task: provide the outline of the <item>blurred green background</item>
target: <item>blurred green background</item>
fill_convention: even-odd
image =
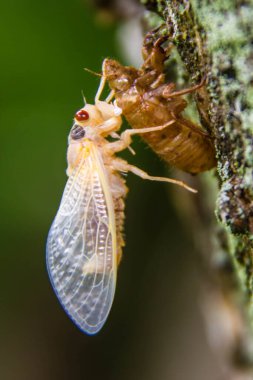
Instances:
[[[104,328],[97,336],[91,337],[84,335],[75,327],[62,310],[51,288],[45,268],[45,245],[48,231],[58,207],[65,183],[67,137],[75,111],[83,105],[81,89],[91,103],[98,85],[98,78],[83,71],[84,67],[100,72],[103,58],[109,56],[121,59],[115,37],[116,26],[103,27],[96,24],[94,11],[89,8],[80,0],[45,1],[13,0],[1,4],[0,14],[1,64],[1,111],[0,115],[1,135],[0,159],[2,182],[0,194],[1,202],[1,303],[0,324],[1,328],[0,369],[0,380],[116,379],[175,380],[187,379],[202,380],[213,379],[213,360],[205,341],[203,327],[198,305],[198,280],[194,263],[192,242],[180,223],[170,201],[170,187],[162,184],[145,182],[131,175],[128,179],[129,193],[126,208],[126,246],[122,263],[119,270],[118,283],[115,300],[110,316]],[[137,139],[135,146],[137,157],[128,156],[133,163],[156,175],[164,174],[166,170],[157,158]]]

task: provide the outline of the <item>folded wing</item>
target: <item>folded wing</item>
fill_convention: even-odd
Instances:
[[[81,330],[89,334],[94,334],[98,332],[105,322],[111,307],[115,291],[117,267],[116,263],[115,230],[115,221],[113,206],[108,182],[104,166],[93,151],[87,158],[83,158],[78,166],[70,176],[66,185],[59,209],[49,233],[47,244],[47,266],[52,285],[60,302],[70,317]]]

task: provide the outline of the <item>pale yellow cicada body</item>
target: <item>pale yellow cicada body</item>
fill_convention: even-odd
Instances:
[[[121,128],[121,109],[111,102],[112,92],[104,102],[99,100],[105,81],[103,77],[96,96],[94,105],[87,104],[75,114],[74,124],[70,132],[67,158],[68,162],[68,179],[59,209],[50,230],[47,242],[47,265],[50,279],[58,299],[69,316],[81,331],[90,334],[95,334],[102,328],[110,311],[115,292],[117,272],[117,267],[120,261],[124,241],[122,236],[124,221],[124,200],[128,190],[125,184],[125,180],[120,173],[126,173],[130,171],[145,179],[155,180],[175,183],[193,192],[195,191],[183,183],[172,179],[159,177],[152,177],[140,169],[117,157],[115,153],[130,147],[132,134],[149,132],[155,128],[146,128],[136,130],[126,130],[119,136],[116,132]],[[110,142],[105,138],[109,136],[117,140]],[[171,122],[164,126],[156,128],[166,128]]]

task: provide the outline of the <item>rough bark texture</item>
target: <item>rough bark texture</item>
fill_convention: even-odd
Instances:
[[[190,1],[164,0],[141,1],[147,8],[159,14],[166,23],[170,37],[173,41],[181,59],[177,65],[183,65],[193,83],[198,83],[202,73],[207,76],[207,88],[195,99],[202,124],[214,138],[217,153],[218,165],[219,189],[216,212],[219,223],[210,216],[214,211],[208,201],[213,191],[211,182],[203,184],[207,196],[199,200],[195,207],[199,219],[198,234],[199,242],[203,242],[202,251],[203,272],[206,277],[206,288],[204,292],[206,303],[206,317],[211,339],[224,370],[224,379],[252,379],[253,350],[252,345],[252,325],[253,309],[252,305],[253,277],[253,242],[252,238],[253,226],[253,138],[252,133],[253,111],[253,31],[252,27],[253,13],[253,2],[230,0],[222,1],[194,0]]]

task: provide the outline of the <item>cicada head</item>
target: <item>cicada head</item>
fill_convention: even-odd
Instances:
[[[76,148],[78,144],[83,144],[84,139],[92,139],[99,134],[97,127],[103,124],[104,120],[104,116],[96,105],[87,104],[75,113],[74,119],[74,123],[71,129],[69,136],[69,145],[74,145]]]
[[[87,151],[88,152],[89,142],[91,135],[96,137],[97,133],[96,127],[103,123],[103,117],[101,113],[95,105],[87,104],[75,113],[74,119],[74,123],[70,131],[68,140],[69,144],[67,155],[68,166],[67,173],[69,176],[72,171],[78,164],[83,154]]]
[[[90,104],[86,104],[85,106],[75,113],[74,120],[76,124],[82,126],[82,127],[91,126],[96,126],[102,123],[103,121],[103,117],[100,112],[98,108],[94,105]]]

